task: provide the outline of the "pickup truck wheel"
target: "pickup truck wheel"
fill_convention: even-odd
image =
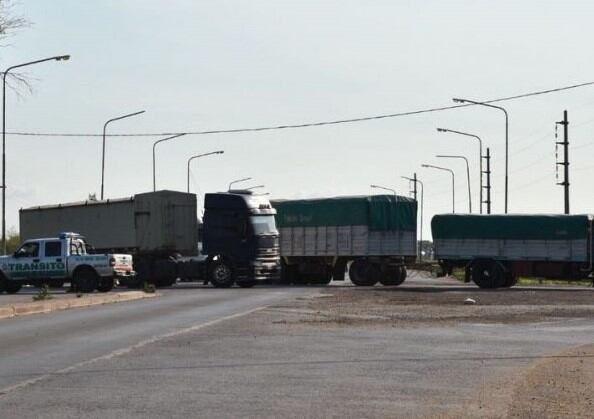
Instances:
[[[13,294],[18,292],[22,287],[22,284],[19,283],[14,281],[8,280],[2,276],[1,278],[0,276],[0,293],[4,291],[9,294]]]
[[[90,293],[94,291],[98,287],[98,283],[97,274],[90,268],[81,268],[75,272],[74,277],[74,282],[76,290],[80,292],[86,293]]]
[[[214,287],[219,288],[228,288],[232,286],[234,282],[234,276],[233,271],[231,267],[227,262],[220,260],[214,261],[210,269],[210,281]]]
[[[367,262],[363,260],[356,260],[351,263],[349,270],[349,275],[352,283],[358,286],[374,286],[378,282],[378,278],[373,272],[372,265]]]
[[[111,291],[114,287],[115,286],[115,282],[113,278],[101,278],[98,283],[97,290],[100,292],[107,292]]]

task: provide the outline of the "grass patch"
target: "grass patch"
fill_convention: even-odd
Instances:
[[[40,288],[37,294],[32,297],[33,301],[40,301],[52,299],[54,298],[52,294],[51,295],[49,291],[49,287],[47,284],[43,284]]]

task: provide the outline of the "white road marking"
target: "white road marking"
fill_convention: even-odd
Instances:
[[[48,373],[21,382],[11,386],[0,389],[0,396],[4,395],[53,377],[57,375],[68,373],[80,368],[103,360],[107,360],[130,353],[135,350],[159,341],[165,339],[202,329],[222,322],[247,315],[267,308],[266,306],[261,306],[246,311],[230,315],[196,325],[160,335],[154,336],[127,347],[115,350],[105,355],[94,358]]]

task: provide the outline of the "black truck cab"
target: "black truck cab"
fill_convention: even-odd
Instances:
[[[246,190],[232,190],[222,193],[206,193],[204,201],[204,209],[202,247],[202,254],[208,255],[208,280],[216,287],[229,287],[235,283],[244,287],[252,286],[258,281],[272,281],[280,277],[280,257],[279,236],[274,217],[276,212],[266,198]]]

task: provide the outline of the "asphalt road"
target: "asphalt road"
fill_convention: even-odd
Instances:
[[[298,302],[317,297],[320,291],[333,288],[264,288],[221,290],[183,286],[178,289],[165,290],[162,298],[0,321],[0,411],[3,418],[116,417],[120,418],[255,417],[335,417],[340,418],[435,416],[485,416],[499,413],[493,401],[513,388],[500,384],[537,359],[594,340],[594,318],[580,318],[521,324],[483,324],[479,321],[442,327],[346,327],[338,325],[312,325],[303,322]],[[434,286],[435,280],[413,276],[405,287]],[[478,398],[479,403],[467,408],[467,401]],[[446,293],[449,281],[439,282]]]

